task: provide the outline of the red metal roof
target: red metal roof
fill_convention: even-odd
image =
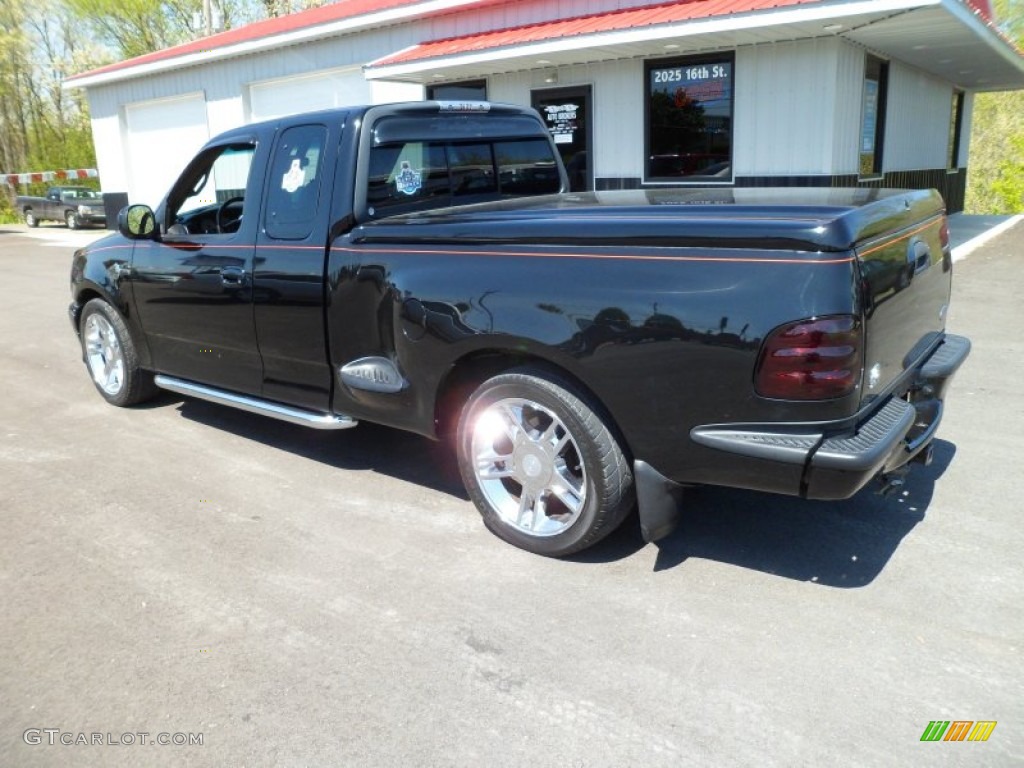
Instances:
[[[725,16],[791,6],[816,4],[822,0],[685,0],[681,2],[672,2],[503,29],[471,35],[426,42],[373,62],[373,66],[377,67],[518,45],[589,34],[653,26],[676,22]]]
[[[414,5],[424,0],[345,0],[320,7],[301,12],[264,20],[176,46],[118,62],[70,77],[69,81],[134,67],[191,54],[206,52],[306,28],[388,10],[406,5]]]

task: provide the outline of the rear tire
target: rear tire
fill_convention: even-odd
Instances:
[[[492,377],[478,387],[463,407],[457,435],[458,462],[464,485],[490,530],[505,541],[533,553],[556,557],[574,554],[594,544],[613,531],[636,505],[632,470],[616,438],[596,407],[568,382],[542,368],[526,367]]]
[[[102,299],[93,299],[86,304],[82,312],[80,324],[80,334],[84,360],[98,392],[110,404],[121,407],[130,406],[151,399],[158,391],[153,381],[153,374],[140,367],[138,354],[124,321],[113,307]]]
[[[30,208],[24,211],[24,217],[26,225],[31,228],[37,228],[39,225],[39,221],[36,217],[33,210]]]
[[[80,223],[77,214],[71,210],[65,213],[65,221],[69,230],[76,230],[80,228]]]

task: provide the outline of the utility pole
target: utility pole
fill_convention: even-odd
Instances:
[[[212,15],[212,0],[203,0],[203,12],[205,27],[205,36],[210,36],[213,30]]]

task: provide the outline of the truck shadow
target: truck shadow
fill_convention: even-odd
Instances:
[[[658,543],[655,571],[672,570],[692,558],[709,559],[786,578],[841,588],[858,588],[871,583],[881,572],[905,536],[925,517],[935,485],[956,454],[955,444],[936,439],[932,466],[914,465],[901,492],[885,497],[876,494],[872,483],[852,499],[835,502],[821,502],[733,489],[703,487],[685,491],[681,523],[674,533]],[[401,480],[468,502],[450,447],[407,432],[363,422],[356,429],[327,433],[279,422],[196,400],[163,394],[150,407],[163,407],[174,403],[182,417],[343,470],[369,471]],[[607,563],[630,557],[648,545],[641,538],[635,514],[620,529],[595,546],[568,560],[577,563]],[[466,514],[475,515],[475,509],[467,505]]]
[[[335,431],[321,431],[274,420],[198,400],[186,399],[163,392],[150,406],[163,407],[175,402],[182,417],[217,429],[224,430],[253,441],[343,470],[370,471],[405,481],[468,501],[452,451],[445,445],[414,434],[362,421],[355,429]]]
[[[887,497],[876,494],[877,484],[872,483],[851,499],[832,502],[811,501],[748,491],[705,487],[685,491],[683,516],[678,530],[657,544],[656,572],[675,567],[694,557],[732,564],[787,578],[840,588],[858,588],[871,583],[881,572],[905,536],[924,518],[933,496],[935,485],[956,454],[956,445],[944,440],[935,440],[933,463],[927,467],[914,464],[901,491]],[[584,562],[606,562],[628,556],[644,545],[636,524],[575,558]]]

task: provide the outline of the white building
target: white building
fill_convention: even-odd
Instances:
[[[988,0],[693,0],[643,3],[620,0],[347,0],[317,9],[261,22],[74,76],[64,85],[87,90],[100,173],[110,220],[128,200],[155,205],[196,150],[211,136],[244,123],[326,107],[426,98],[478,98],[536,105],[548,119],[576,187],[600,190],[671,185],[787,185],[936,187],[945,195],[950,211],[962,210],[973,95],[979,91],[1024,88],[1024,57],[994,26]]]

